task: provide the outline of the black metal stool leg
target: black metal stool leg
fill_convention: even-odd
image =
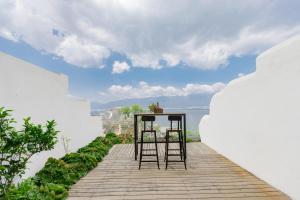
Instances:
[[[144,133],[142,131],[141,136],[141,141],[140,146],[141,144],[140,149],[140,154],[139,167],[139,171],[141,167],[142,158],[143,154],[143,137]]]
[[[178,131],[178,136],[179,144],[180,158],[182,160],[183,160],[182,151],[182,145],[183,147],[182,142],[182,136],[181,131]]]
[[[183,144],[187,141],[182,141],[182,144],[184,149],[181,150],[183,150],[184,158],[184,162],[185,170],[187,170],[186,163],[186,153],[185,144]]]
[[[165,160],[166,158],[166,164],[165,169],[167,169],[168,165],[168,157],[169,143],[169,131],[167,131],[166,136],[166,155]]]
[[[165,142],[165,149],[164,162],[166,162],[167,148],[167,141],[166,143],[167,139],[167,133],[166,131]]]
[[[155,145],[156,153],[157,161],[158,169],[160,169],[159,164],[158,150],[157,140],[156,131],[154,132],[155,140]]]
[[[165,144],[165,149],[164,158],[164,162],[166,162],[166,142]]]
[[[187,170],[186,163],[186,158],[184,158],[184,162],[185,170]]]

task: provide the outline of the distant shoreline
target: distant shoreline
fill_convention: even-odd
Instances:
[[[209,110],[209,108],[197,107],[189,107],[185,108],[163,108],[166,110]]]
[[[175,107],[168,107],[170,108],[166,107],[168,108],[164,108],[162,109],[169,110],[209,110],[209,108],[207,107],[182,107],[184,108],[178,107],[179,108]],[[92,110],[92,112],[101,112],[105,111],[118,109],[122,107],[111,107],[113,108],[99,109]]]
[[[162,108],[165,110],[196,110],[209,111],[209,108],[207,107],[193,107],[179,108],[175,108],[169,107],[171,108]],[[92,110],[91,113],[92,116],[96,116],[101,115],[99,114],[105,112],[109,111],[116,110],[122,107],[113,107],[115,108],[100,109],[96,110]]]

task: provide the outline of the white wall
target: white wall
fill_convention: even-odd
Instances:
[[[243,167],[254,174],[287,194],[294,199],[300,199],[300,35],[280,44],[270,49],[258,56],[256,63],[257,67],[256,72],[232,81],[228,85],[224,90],[214,96],[210,105],[210,115],[204,117],[200,122],[199,129],[202,137],[202,141],[217,151]]]
[[[90,116],[90,105],[87,101],[76,99],[68,95],[68,77],[61,74],[56,74],[39,67],[0,52],[0,106],[14,110],[13,116],[18,122],[22,122],[23,118],[30,116],[35,123],[44,123],[48,120],[55,119],[57,123],[57,128],[60,132],[58,136],[59,141],[52,151],[40,153],[30,160],[29,169],[25,177],[34,175],[42,167],[49,156],[58,158],[65,154],[62,140],[62,136],[70,139],[69,146],[69,151],[75,151],[89,142],[102,134],[102,122],[100,117],[96,117]]]

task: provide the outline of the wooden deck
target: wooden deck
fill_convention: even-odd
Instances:
[[[165,165],[163,160],[164,144],[159,144],[161,170],[157,169],[156,163],[142,163],[142,169],[138,171],[138,161],[134,161],[133,145],[129,144],[115,145],[111,150],[109,154],[98,166],[71,188],[68,199],[72,200],[91,199],[136,199],[140,200],[145,199],[245,199],[249,200],[270,199],[290,199],[279,191],[222,156],[217,153],[202,143],[188,143],[187,149],[188,151],[187,170],[184,170],[184,163],[170,163],[167,170],[164,169]]]

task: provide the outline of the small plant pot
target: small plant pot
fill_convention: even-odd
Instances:
[[[154,108],[154,113],[163,113],[163,109],[161,108],[156,108],[155,110]]]

